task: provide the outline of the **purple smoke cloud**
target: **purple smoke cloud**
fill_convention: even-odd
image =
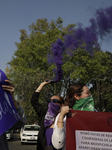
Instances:
[[[98,43],[98,39],[99,37],[102,39],[108,35],[110,35],[112,32],[112,6],[105,9],[100,9],[96,10],[96,13],[95,18],[92,18],[88,21],[90,21],[90,26],[88,27],[83,28],[83,26],[82,24],[78,24],[77,27],[73,28],[73,27],[69,29],[69,33],[65,35],[63,39],[65,41],[63,42],[59,39],[58,38],[55,44],[52,44],[52,52],[53,56],[49,54],[48,57],[49,64],[50,63],[55,63],[57,67],[57,69],[54,69],[54,73],[56,74],[55,80],[56,82],[60,81],[63,75],[63,71],[62,71],[61,67],[63,64],[62,59],[63,59],[62,55],[64,51],[71,57],[72,55],[73,57],[73,51],[76,51],[79,47],[83,48],[92,56],[94,53],[94,48],[97,48],[101,45]]]
[[[83,28],[81,25],[77,25],[79,26],[75,29],[73,29],[72,34],[67,33],[69,34],[65,35],[64,39],[64,43],[66,51],[66,53],[70,55],[71,56],[73,55],[73,51],[76,50],[78,49],[76,48],[82,47],[89,53],[91,54],[89,55],[93,55],[93,48],[98,46],[98,41],[96,27],[95,20],[93,19],[90,20],[91,24],[90,27]]]
[[[52,44],[52,51],[51,51],[53,55],[53,56],[48,54],[48,62],[51,63],[55,63],[57,68],[58,69],[54,69],[54,73],[56,74],[55,78],[53,79],[55,82],[59,82],[61,79],[63,75],[63,71],[62,71],[61,67],[63,64],[62,58],[63,59],[62,55],[65,50],[63,42],[62,43],[61,39],[58,38],[56,42],[54,43],[56,44]]]
[[[106,35],[111,33],[112,31],[112,6],[105,9],[101,9],[103,8],[97,10],[96,13],[96,18],[99,34],[102,39],[104,35],[105,37]]]

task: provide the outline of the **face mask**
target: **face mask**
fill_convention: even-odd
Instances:
[[[45,116],[44,123],[45,127],[51,126],[50,125],[53,123],[54,119],[54,118],[57,114],[60,109],[60,106],[57,104],[51,101],[48,105],[48,110]]]
[[[88,96],[90,97],[83,98],[79,100],[76,100],[76,102],[72,108],[75,110],[79,110],[88,111],[94,111],[94,101],[92,96]]]

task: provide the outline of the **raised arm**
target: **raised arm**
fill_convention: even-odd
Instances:
[[[43,81],[45,82],[42,82],[36,90],[35,92],[40,92],[43,88],[43,87],[51,82],[52,81],[46,82],[48,81]]]
[[[38,102],[39,98],[39,95],[44,86],[50,83],[50,81],[48,82],[45,81],[41,83],[36,90],[32,96],[31,101],[31,103],[33,107],[37,114],[41,117],[45,114],[43,113],[47,113],[46,112],[45,108],[43,108],[43,105]]]
[[[53,132],[52,138],[52,142],[53,146],[57,149],[59,149],[63,147],[65,147],[63,146],[67,143],[65,143],[66,137],[66,115],[69,111],[69,107],[67,106],[63,106],[65,107],[62,107],[60,114],[57,116],[55,122]]]

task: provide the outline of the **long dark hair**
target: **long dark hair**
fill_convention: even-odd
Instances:
[[[55,96],[58,96],[61,103],[64,104],[64,100],[63,97],[62,97],[58,95]]]
[[[68,105],[71,109],[75,103],[76,99],[75,100],[74,94],[77,94],[78,96],[82,96],[81,95],[83,91],[83,87],[86,86],[84,83],[77,83],[73,85],[67,90],[67,97],[65,99],[65,105]]]

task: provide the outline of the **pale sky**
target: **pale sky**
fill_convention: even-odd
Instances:
[[[39,19],[43,18],[47,18],[49,22],[52,20],[56,20],[60,16],[63,20],[63,25],[65,28],[68,24],[73,23],[77,24],[78,23],[82,23],[85,27],[89,26],[89,19],[94,17],[95,11],[100,8],[106,8],[112,6],[112,0],[0,0],[0,47],[1,51],[0,58],[0,69],[5,72],[6,67],[8,62],[12,60],[11,59],[14,53],[17,49],[15,45],[15,42],[19,42],[20,34],[19,30],[24,29],[29,33],[29,31],[28,26],[32,24],[33,22],[36,23],[36,20]],[[106,40],[105,40],[101,43],[101,47],[103,51],[108,51],[112,52],[111,45],[112,43],[110,38],[110,41]]]

